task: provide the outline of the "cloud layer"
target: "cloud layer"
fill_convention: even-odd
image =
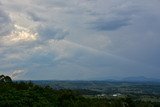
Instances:
[[[128,76],[143,76],[157,78],[160,76],[160,56],[159,58],[160,51],[159,46],[160,48],[160,29],[160,14],[159,10],[160,0],[147,0],[143,1],[135,0],[119,0],[115,1],[111,0],[60,0],[17,0],[0,0],[0,56],[1,60],[0,65],[0,73],[11,75],[16,79],[65,79],[69,80],[76,79],[85,79],[83,80],[95,79],[122,78]]]

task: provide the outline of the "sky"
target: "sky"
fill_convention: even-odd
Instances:
[[[129,77],[143,76],[149,78],[160,78],[160,4],[160,0],[0,0],[0,74],[9,75],[14,79],[35,80],[45,80],[49,79],[54,80],[95,80],[118,79]]]

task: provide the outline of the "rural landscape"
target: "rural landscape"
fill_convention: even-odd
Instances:
[[[155,83],[149,82],[151,83],[139,82],[120,82],[98,81],[32,81],[12,81],[10,77],[2,75],[0,77],[0,103],[1,107],[159,107],[160,105],[160,83]]]

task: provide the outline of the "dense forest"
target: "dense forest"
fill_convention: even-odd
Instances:
[[[48,86],[43,87],[38,85],[36,85],[31,82],[13,82],[11,78],[8,76],[1,75],[0,78],[0,107],[160,107],[160,102],[156,102],[144,101],[137,100],[129,96],[121,97],[110,98],[102,97],[92,97],[88,96],[87,98],[87,92],[91,94],[91,91],[83,90],[84,91],[79,90],[72,90],[62,89],[56,90]],[[82,92],[85,91],[87,91],[86,92]]]

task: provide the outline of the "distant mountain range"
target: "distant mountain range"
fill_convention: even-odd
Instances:
[[[67,82],[65,81],[72,82],[79,82],[77,81],[84,82],[97,81],[101,81],[106,82],[104,81],[109,82],[156,82],[160,83],[160,79],[153,78],[149,78],[142,76],[139,76],[135,77],[128,77],[120,79],[116,79],[112,78],[113,79],[98,79],[84,80],[30,80],[35,82],[38,81],[49,82],[54,81]],[[13,80],[16,81],[30,81],[28,80]]]
[[[148,78],[141,76],[137,77],[127,77],[122,79],[121,81],[132,82],[160,82],[160,79],[150,78]]]

